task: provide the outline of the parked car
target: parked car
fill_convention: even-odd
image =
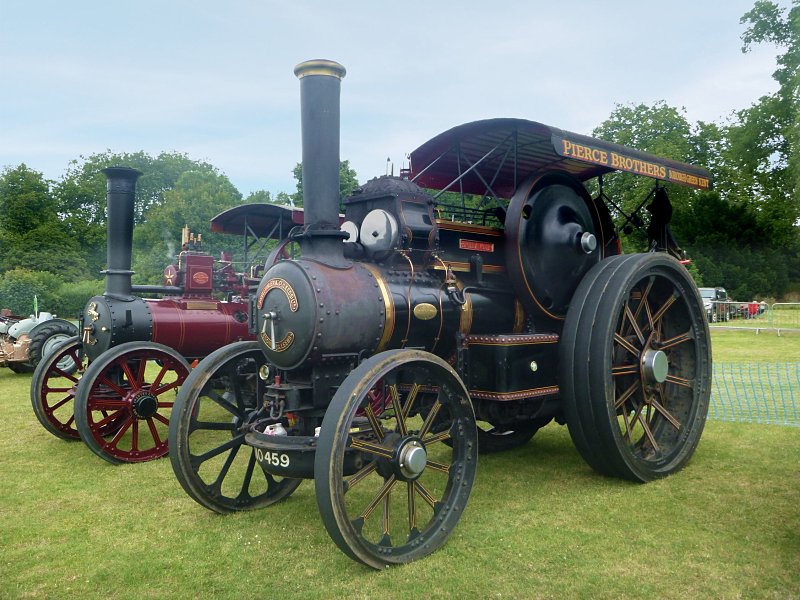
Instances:
[[[725,288],[719,287],[701,287],[699,290],[709,322],[727,321],[739,315],[739,305],[731,301]]]

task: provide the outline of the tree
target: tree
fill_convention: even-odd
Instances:
[[[101,173],[102,169],[111,166],[127,166],[140,170],[143,174],[137,181],[134,224],[141,224],[149,210],[164,203],[166,192],[174,188],[182,174],[192,170],[218,175],[216,168],[206,162],[189,159],[185,154],[161,152],[156,158],[142,151],[131,153],[114,153],[107,151],[72,161],[63,177],[54,187],[57,209],[69,233],[83,247],[91,273],[95,274],[105,266],[106,228],[106,177]]]
[[[87,265],[80,245],[70,237],[68,231],[58,219],[56,211],[56,204],[51,194],[51,182],[44,179],[42,174],[22,164],[17,167],[6,169],[0,176],[0,272],[19,268],[34,271],[45,271],[72,278],[84,276],[87,272]]]
[[[357,173],[350,167],[348,159],[340,162],[339,182],[340,194],[340,205],[359,186]],[[303,207],[303,186],[302,163],[297,163],[293,170],[293,174],[297,183],[296,192],[291,195],[291,203],[296,206]]]
[[[171,189],[164,192],[163,202],[149,208],[144,222],[134,229],[134,267],[137,283],[160,283],[164,267],[173,262],[181,247],[181,232],[184,226],[188,226],[191,232],[202,235],[202,247],[204,251],[216,256],[223,250],[239,249],[239,240],[233,242],[229,236],[210,233],[210,220],[224,210],[241,203],[242,196],[225,175],[204,169],[187,171],[181,174]]]

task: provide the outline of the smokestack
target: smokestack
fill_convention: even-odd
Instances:
[[[104,295],[116,297],[121,300],[132,300],[131,278],[132,274],[131,266],[135,187],[137,179],[143,174],[135,169],[124,167],[111,167],[101,170],[107,176],[107,269],[102,272],[106,278]]]
[[[341,262],[343,236],[339,229],[340,107],[340,94],[341,80],[347,71],[341,64],[327,60],[310,60],[296,66],[294,72],[301,83],[302,161],[303,175],[304,226],[306,243],[301,239],[304,255],[312,254],[329,262]]]

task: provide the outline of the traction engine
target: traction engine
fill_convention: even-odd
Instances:
[[[201,505],[221,513],[267,506],[288,497],[304,479],[313,479],[322,521],[334,542],[346,555],[375,569],[424,557],[442,545],[464,512],[475,478],[478,453],[519,447],[551,420],[566,425],[581,455],[599,473],[643,482],[671,474],[686,465],[700,438],[708,407],[711,362],[708,330],[700,298],[668,228],[671,210],[664,182],[707,189],[710,179],[706,170],[529,121],[506,118],[468,123],[437,136],[410,154],[412,168],[399,177],[378,177],[346,199],[344,223],[339,224],[339,91],[345,68],[331,61],[308,61],[294,69],[301,83],[305,223],[288,234],[300,247],[300,258],[279,260],[268,268],[251,300],[251,326],[257,340],[224,346],[199,362],[178,394],[169,430],[171,463],[184,490]],[[621,255],[618,229],[602,192],[593,198],[584,182],[617,169],[656,180],[648,201],[650,253]],[[446,202],[448,189],[475,195]],[[629,222],[645,222],[616,208]]]
[[[104,294],[90,298],[81,316],[80,336],[67,340],[36,368],[32,382],[31,401],[38,420],[52,435],[69,440],[81,439],[98,455],[112,463],[145,461],[167,455],[167,429],[176,391],[190,373],[190,363],[229,343],[255,339],[248,331],[247,298],[249,287],[259,281],[234,270],[229,253],[223,252],[219,262],[202,250],[202,239],[185,228],[182,234],[182,246],[174,264],[165,267],[163,286],[131,285],[131,263],[135,184],[141,173],[130,168],[114,167],[103,170],[107,177],[108,233],[108,264]],[[222,213],[212,221],[212,230],[229,233],[247,231],[279,238],[299,212],[286,207],[263,205],[243,205]],[[247,223],[247,215],[257,216],[258,223]],[[160,298],[142,298],[140,294],[158,294]]]

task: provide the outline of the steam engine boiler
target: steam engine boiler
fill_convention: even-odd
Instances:
[[[289,496],[303,479],[313,479],[322,521],[335,544],[350,557],[376,569],[426,556],[444,543],[462,514],[475,478],[478,452],[518,447],[552,419],[566,424],[581,454],[598,472],[642,482],[662,477],[685,466],[698,443],[708,406],[711,350],[701,302],[668,228],[671,212],[665,182],[705,189],[710,183],[705,170],[527,120],[499,119],[466,124],[436,137],[411,154],[412,168],[400,177],[375,178],[346,200],[344,223],[339,224],[339,91],[345,68],[331,61],[308,61],[294,69],[301,83],[305,221],[288,235],[301,249],[299,258],[278,261],[267,269],[252,300],[251,324],[257,340],[217,349],[195,368],[178,394],[169,433],[171,463],[184,490],[201,505],[219,513],[267,506]],[[655,180],[648,200],[650,253],[620,255],[619,233],[602,193],[592,198],[584,182],[619,169]],[[454,189],[477,195],[469,200],[450,201],[442,192]],[[264,478],[252,474],[256,462]]]

